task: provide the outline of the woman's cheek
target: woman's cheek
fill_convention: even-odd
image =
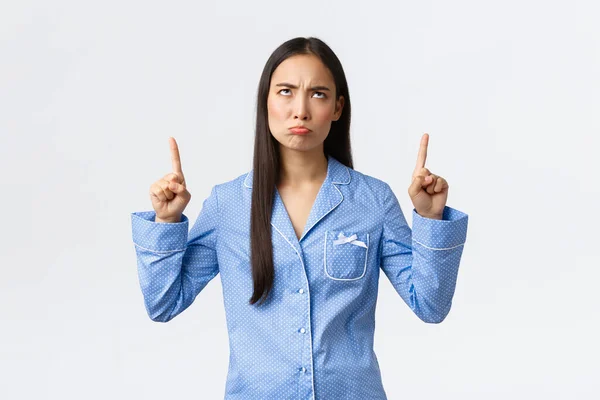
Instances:
[[[281,128],[284,123],[286,119],[286,113],[284,109],[281,105],[272,104],[268,111],[269,117],[270,125],[277,130],[281,129]]]
[[[283,105],[278,102],[274,101],[270,101],[269,103],[268,101],[268,111],[269,115],[275,118],[280,120],[284,118],[284,114],[285,114],[284,110]]]
[[[327,124],[331,121],[333,117],[333,113],[329,107],[323,107],[316,110],[315,109],[315,114],[313,114],[314,119],[318,121],[319,125],[323,124]]]

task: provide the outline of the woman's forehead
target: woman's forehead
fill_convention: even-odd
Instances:
[[[274,71],[272,77],[272,84],[287,82],[295,85],[300,83],[321,84],[322,85],[333,82],[333,78],[330,72],[318,57],[311,55],[295,55],[284,60]]]

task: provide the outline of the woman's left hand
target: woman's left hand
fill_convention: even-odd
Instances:
[[[433,174],[425,167],[425,163],[427,155],[427,149],[429,136],[426,132],[422,137],[416,166],[413,175],[413,179],[411,185],[409,186],[408,193],[415,208],[417,213],[426,218],[437,219],[441,220],[448,196],[448,190],[449,186],[446,180],[440,176]]]

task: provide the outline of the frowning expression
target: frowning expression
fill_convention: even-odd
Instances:
[[[316,55],[295,55],[284,60],[275,70],[272,75],[267,102],[269,127],[272,134],[279,143],[287,149],[301,151],[307,151],[321,148],[330,130],[332,121],[337,121],[341,115],[344,102],[343,95],[336,100],[335,85],[332,74]],[[295,131],[290,129],[297,126],[308,128],[309,132]]]

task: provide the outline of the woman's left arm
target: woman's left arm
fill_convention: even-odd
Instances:
[[[445,179],[430,173],[425,167],[428,137],[426,133],[422,139],[412,183],[409,188],[409,194],[414,206],[412,231],[408,226],[396,197],[387,185],[384,201],[384,222],[380,266],[396,290],[406,303],[421,320],[430,323],[441,323],[450,311],[461,257],[465,241],[469,215],[446,205],[448,185]]]

